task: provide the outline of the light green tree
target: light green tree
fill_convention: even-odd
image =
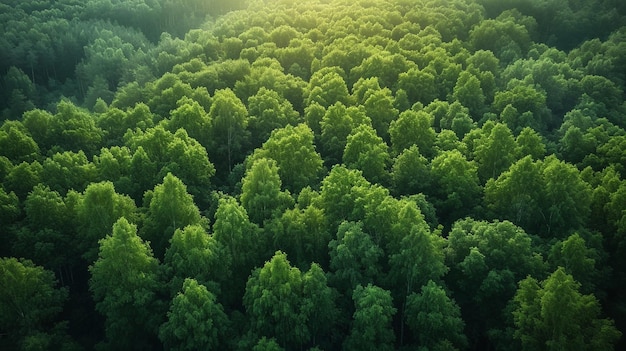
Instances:
[[[373,128],[367,125],[360,125],[353,130],[351,134],[347,137],[347,142],[343,154],[343,163],[349,168],[359,169],[363,172],[363,176],[371,182],[384,184],[388,183],[389,178],[388,167],[390,163],[390,159],[387,145],[380,136],[378,136]]]
[[[154,250],[156,257],[163,257],[168,244],[176,229],[181,229],[189,225],[200,224],[201,220],[200,212],[194,202],[192,196],[187,193],[185,184],[175,176],[169,173],[163,178],[163,182],[155,187],[150,199],[147,213],[145,219],[145,223],[140,233],[143,239],[149,241]]]
[[[90,267],[91,278],[89,282],[89,288],[96,303],[96,310],[105,317],[106,346],[113,348],[124,349],[128,348],[143,349],[150,349],[157,336],[157,330],[162,321],[163,305],[158,299],[160,284],[158,280],[158,260],[153,257],[150,246],[138,236],[136,226],[130,223],[123,216],[113,226],[112,234],[100,240],[100,247],[98,259]]]

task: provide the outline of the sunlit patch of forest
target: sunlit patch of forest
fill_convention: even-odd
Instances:
[[[480,350],[612,350],[626,347],[626,205],[626,2],[619,0],[182,0],[2,0],[0,14],[0,349],[5,350]]]

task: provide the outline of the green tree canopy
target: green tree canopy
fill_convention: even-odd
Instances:
[[[149,245],[138,236],[136,226],[130,223],[123,216],[113,226],[112,234],[100,240],[99,256],[95,263],[89,267],[91,275],[89,283],[89,288],[96,303],[96,310],[105,317],[106,342],[109,347],[150,349],[157,336],[157,328],[161,323],[162,305],[157,298],[159,293],[158,268],[159,262],[153,256]]]
[[[521,342],[522,349],[527,350],[540,348],[553,349],[569,349],[573,348],[585,350],[611,349],[622,333],[614,327],[612,320],[601,318],[599,301],[592,295],[584,295],[579,292],[580,285],[563,268],[559,268],[540,284],[531,276],[519,282],[519,288],[514,298],[514,310],[515,338]]]
[[[183,283],[180,293],[173,298],[165,323],[159,327],[159,337],[167,350],[195,350],[202,349],[207,350],[218,349],[220,341],[228,327],[228,318],[221,305],[216,300],[215,295],[194,279],[186,278]]]

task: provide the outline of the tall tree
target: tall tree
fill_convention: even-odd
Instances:
[[[357,350],[394,350],[393,344],[395,340],[395,336],[390,324],[397,308],[393,307],[392,298],[390,292],[374,285],[369,284],[365,287],[359,285],[355,288],[352,296],[356,310],[354,313],[351,330],[349,336],[344,340],[343,349],[348,351]]]
[[[331,272],[329,278],[332,284],[342,293],[347,295],[358,285],[377,283],[380,278],[383,252],[381,248],[375,244],[369,234],[365,233],[362,228],[362,223],[358,222],[344,222],[338,227],[337,238],[329,243]]]
[[[215,144],[213,148],[219,156],[217,159],[223,160],[224,165],[229,172],[234,164],[242,160],[243,152],[248,140],[248,112],[245,106],[239,98],[228,88],[223,90],[219,90],[215,92],[209,114],[213,124],[212,126],[213,140]]]
[[[310,332],[306,322],[308,318],[301,309],[302,295],[302,274],[300,270],[291,266],[285,254],[279,251],[262,268],[254,271],[248,280],[244,297],[244,304],[251,319],[251,326],[258,334],[276,338],[279,344],[289,347],[301,347],[310,337]]]
[[[293,200],[288,192],[281,191],[281,181],[275,161],[271,159],[262,158],[253,162],[242,181],[242,186],[241,203],[246,209],[251,220],[256,224],[263,225],[263,222],[278,216],[287,208],[293,205]]]
[[[195,279],[186,278],[179,293],[173,299],[168,313],[166,322],[159,327],[159,338],[163,343],[166,350],[213,350],[221,348],[221,342],[228,327],[228,318],[224,312],[222,305],[216,301],[216,296],[203,285],[198,283]]]
[[[483,127],[483,137],[479,140],[474,152],[474,157],[478,164],[478,173],[483,183],[492,178],[495,178],[510,166],[514,162],[516,144],[512,134],[508,127],[504,124],[498,123],[494,125],[488,122]]]
[[[106,346],[113,348],[124,349],[130,348],[139,349],[150,349],[154,347],[157,335],[158,326],[162,323],[163,305],[158,299],[159,293],[158,269],[159,263],[153,256],[149,245],[138,236],[136,226],[130,223],[123,216],[114,224],[112,234],[101,240],[98,260],[89,269],[92,275],[88,285],[96,303],[96,310],[105,317]]]
[[[412,110],[408,110],[401,113],[398,119],[391,122],[389,129],[393,151],[397,154],[401,153],[406,149],[414,145],[418,147],[420,151],[425,157],[430,158],[435,155],[433,147],[435,140],[435,132],[432,127],[433,123],[433,116],[426,112],[422,111],[417,112]]]
[[[343,162],[347,167],[361,170],[364,177],[373,183],[387,184],[389,180],[388,168],[390,163],[390,159],[388,151],[388,147],[380,136],[378,136],[373,128],[367,125],[360,125],[354,129],[347,139],[346,146],[343,153]]]
[[[53,272],[46,270],[29,260],[10,258],[0,258],[0,283],[3,287],[0,291],[0,329],[4,333],[2,345],[10,349],[28,350],[37,348],[42,349],[71,349],[76,345],[72,345],[65,335],[65,324],[59,320],[59,315],[68,296],[68,288],[57,288],[58,283]]]
[[[322,159],[319,153],[317,153],[313,142],[314,136],[312,130],[305,124],[300,124],[294,127],[290,125],[283,128],[273,130],[268,140],[263,144],[262,148],[256,150],[251,159],[267,158],[275,160],[279,175],[284,187],[294,193],[296,193],[306,186],[314,186],[317,182],[322,170]],[[250,160],[246,162],[254,162]]]
[[[169,173],[163,178],[163,182],[155,187],[150,199],[148,210],[145,219],[145,223],[140,233],[144,240],[150,241],[156,256],[161,258],[164,256],[166,248],[176,229],[181,229],[189,225],[200,224],[201,220],[200,213],[197,207],[194,203],[192,196],[187,193],[185,184],[175,176]]]
[[[118,194],[115,190],[113,183],[109,182],[103,182],[99,183],[91,183],[86,189],[75,208],[80,250],[84,259],[90,263],[94,262],[98,256],[98,241],[106,236],[110,232],[113,225],[119,218],[124,217],[131,221],[137,221],[137,210],[134,202],[130,197]]]
[[[563,268],[559,268],[540,284],[531,276],[519,282],[519,288],[513,300],[515,308],[513,312],[515,328],[514,338],[520,341],[523,350],[533,350],[540,349],[557,350],[568,349],[589,350],[612,349],[614,344],[620,337],[622,333],[615,328],[612,320],[601,318],[601,306],[593,294],[584,295],[579,292],[580,284],[573,279]]]
[[[436,350],[441,349],[464,349],[468,344],[467,339],[463,332],[465,324],[461,316],[461,312],[459,307],[454,300],[449,297],[443,287],[430,280],[427,284],[423,285],[420,293],[413,293],[408,297],[407,306],[407,323],[417,338],[419,346],[424,348]]]
[[[170,246],[167,250],[163,261],[165,274],[169,282],[171,295],[174,296],[180,289],[186,278],[191,278],[217,295],[221,292],[218,282],[224,281],[226,276],[231,276],[231,256],[225,252],[224,247],[200,225],[189,225],[182,229],[176,229],[171,240]]]
[[[224,248],[226,257],[224,261],[232,263],[232,276],[222,276],[219,280],[224,291],[229,291],[231,294],[225,294],[225,304],[239,304],[245,288],[246,281],[254,266],[258,264],[259,258],[265,256],[265,245],[258,226],[251,222],[244,207],[233,197],[226,196],[219,199],[213,226],[213,236],[218,244]]]

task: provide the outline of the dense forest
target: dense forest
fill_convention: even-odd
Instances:
[[[7,350],[608,350],[626,347],[626,300],[626,2],[619,0],[42,0],[2,0],[0,12],[0,349]]]

